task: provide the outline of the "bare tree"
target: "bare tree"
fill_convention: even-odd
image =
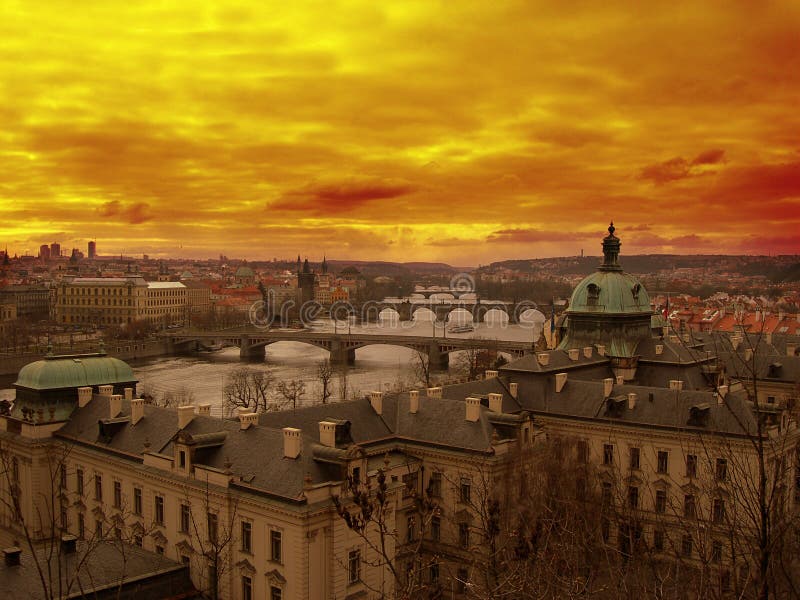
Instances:
[[[242,409],[255,412],[265,412],[271,409],[271,391],[276,378],[269,369],[254,369],[243,367],[232,371],[226,378],[223,390],[223,406],[229,414],[238,409]]]
[[[431,387],[432,377],[432,367],[429,356],[426,352],[416,349],[411,361],[410,368],[415,381],[415,382],[427,387]]]
[[[152,399],[151,403],[157,406],[165,408],[172,408],[196,403],[196,398],[194,392],[185,385],[174,389],[165,391],[161,396]]]
[[[334,374],[334,370],[329,360],[327,359],[317,363],[317,379],[319,380],[321,388],[321,402],[325,405],[333,393],[332,386],[332,381]]]
[[[298,403],[305,394],[305,383],[301,380],[296,380],[283,380],[279,381],[276,387],[277,392],[284,398],[284,405],[291,405],[293,411],[296,409]]]
[[[348,398],[349,376],[348,378],[349,371],[346,364],[340,367],[337,372],[338,386],[338,393],[340,401],[346,401]]]

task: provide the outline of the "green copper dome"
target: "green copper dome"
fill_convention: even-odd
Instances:
[[[133,382],[136,380],[132,368],[126,363],[118,359],[100,354],[95,355],[49,356],[42,360],[36,361],[25,366],[19,372],[15,387],[36,390],[53,390]]]
[[[626,273],[614,271],[597,271],[587,277],[576,286],[571,297],[568,312],[612,313],[617,314],[642,313],[653,314],[648,293],[635,276]]]

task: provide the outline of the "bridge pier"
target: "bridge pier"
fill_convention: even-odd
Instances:
[[[242,336],[240,343],[240,359],[251,361],[258,361],[263,362],[266,357],[266,349],[265,345],[251,345],[249,338],[249,336]]]
[[[444,352],[440,349],[439,344],[435,342],[430,345],[428,352],[429,365],[431,370],[442,371],[446,371],[449,366],[449,353]]]
[[[351,366],[355,364],[355,349],[340,348],[330,349],[330,363],[333,365],[346,365]]]

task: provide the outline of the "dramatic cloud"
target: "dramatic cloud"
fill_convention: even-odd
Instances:
[[[266,258],[327,252],[332,257],[484,263],[496,259],[595,251],[612,218],[628,251],[687,251],[710,243],[716,252],[741,251],[741,241],[756,231],[769,232],[757,246],[765,251],[790,252],[800,226],[798,149],[800,77],[800,4],[793,2],[670,5],[649,2],[646,14],[616,0],[600,3],[482,2],[452,5],[415,0],[399,3],[335,2],[325,10],[302,3],[141,0],[135,3],[88,1],[80,12],[67,0],[5,3],[0,21],[0,173],[0,218],[11,252],[34,251],[40,243],[58,241],[77,247],[96,236],[101,252]]]

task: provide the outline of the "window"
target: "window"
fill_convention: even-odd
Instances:
[[[154,499],[154,520],[156,525],[163,526],[164,524],[164,500],[163,496],[156,495]]]
[[[250,553],[252,552],[252,524],[247,521],[241,521],[241,548],[243,552]]]
[[[456,589],[457,593],[461,594],[465,594],[467,590],[468,578],[469,577],[467,569],[462,567],[457,570],[456,581]]]
[[[431,520],[431,539],[438,542],[441,538],[441,518],[438,516],[433,516]]]
[[[692,454],[686,455],[686,476],[692,478],[696,477],[697,469],[697,456]]]
[[[280,531],[274,530],[270,530],[270,556],[272,561],[280,563],[282,562],[282,535]]]
[[[95,523],[95,534],[96,538],[101,539],[103,536],[103,524],[101,520],[96,520]]]
[[[278,587],[274,586],[270,586],[270,600],[282,600],[282,589]]]
[[[658,451],[657,456],[657,473],[664,474],[668,473],[668,459],[669,455],[667,451]]]
[[[713,563],[717,563],[721,562],[722,556],[722,544],[719,540],[715,540],[712,542],[711,555],[711,560]]]
[[[135,486],[134,490],[134,514],[141,516],[142,514],[142,489]]]
[[[579,440],[577,443],[577,458],[580,463],[587,463],[589,458],[589,451],[588,442],[585,440]]]
[[[208,539],[212,544],[216,544],[218,536],[218,518],[216,514],[208,511],[207,516],[207,529]]]
[[[68,519],[67,508],[62,505],[60,511],[60,527],[65,531],[68,527]]]
[[[614,448],[612,444],[603,444],[603,465],[613,465],[613,460]]]
[[[628,486],[628,504],[629,508],[634,509],[638,508],[639,496],[639,488],[636,486]]]
[[[438,498],[441,497],[442,491],[442,474],[438,472],[432,472],[429,479],[428,491],[430,496]]]
[[[360,554],[360,550],[353,550],[349,552],[348,563],[348,578],[349,584],[354,584],[360,582],[360,567],[361,561]]]
[[[402,479],[404,484],[403,497],[408,497],[413,495],[417,493],[418,476],[417,472],[404,474]]]
[[[360,467],[354,467],[352,471],[352,475],[353,485],[355,487],[359,485],[360,485],[361,481],[360,474]]]
[[[59,469],[60,473],[60,487],[63,491],[67,489],[67,468],[65,464],[61,464]]]
[[[691,557],[693,549],[693,541],[691,535],[685,534],[682,539],[681,548],[681,552],[684,557]]]
[[[610,522],[608,518],[604,517],[601,520],[601,532],[602,538],[604,542],[608,542],[610,537]]]
[[[121,481],[114,481],[113,484],[114,503],[114,507],[119,509],[122,505],[122,500]]]
[[[637,447],[630,447],[630,469],[638,470],[640,467],[640,449]]]
[[[83,469],[76,469],[76,488],[78,495],[83,496],[84,494],[84,473]]]
[[[439,563],[435,562],[431,562],[429,569],[429,575],[430,583],[433,584],[438,583],[440,575]]]
[[[180,532],[188,533],[190,529],[190,520],[191,516],[190,511],[190,506],[182,503],[180,507],[180,515],[179,522]]]
[[[716,481],[721,482],[725,482],[727,479],[727,460],[723,458],[717,458],[715,465],[715,477]]]
[[[657,490],[655,498],[655,512],[659,514],[664,514],[666,511],[666,504],[667,496],[665,490]]]
[[[165,554],[165,550],[164,546],[160,545],[156,545],[155,548],[155,552],[160,555],[164,555]]]
[[[77,517],[78,531],[78,539],[85,539],[85,521],[83,513],[78,513]]]
[[[134,545],[135,545],[141,548],[143,545],[143,538],[142,536],[138,534],[134,536]]]
[[[655,551],[659,552],[663,552],[664,548],[665,540],[665,533],[663,529],[656,529],[653,533],[653,547]]]
[[[601,495],[602,507],[606,508],[610,507],[612,502],[612,488],[611,483],[607,482],[602,483]]]
[[[179,464],[180,468],[186,468],[186,453],[184,450],[180,450],[182,451],[179,451]]]
[[[712,512],[712,519],[715,524],[720,524],[724,521],[725,515],[725,503],[724,499],[718,498],[713,499]]]
[[[459,546],[462,548],[469,548],[470,544],[470,528],[468,523],[463,523],[463,522],[459,524]]]
[[[466,479],[462,479],[460,486],[460,501],[467,504],[470,502],[471,494],[471,484],[470,480]]]
[[[242,600],[252,600],[252,578],[244,574],[241,578],[242,596]]]
[[[688,518],[694,518],[696,514],[695,500],[695,496],[691,494],[684,495],[684,516]]]
[[[102,501],[102,476],[99,474],[95,474],[95,500]]]
[[[413,542],[416,538],[415,517],[411,514],[407,515],[407,529],[406,542]]]

